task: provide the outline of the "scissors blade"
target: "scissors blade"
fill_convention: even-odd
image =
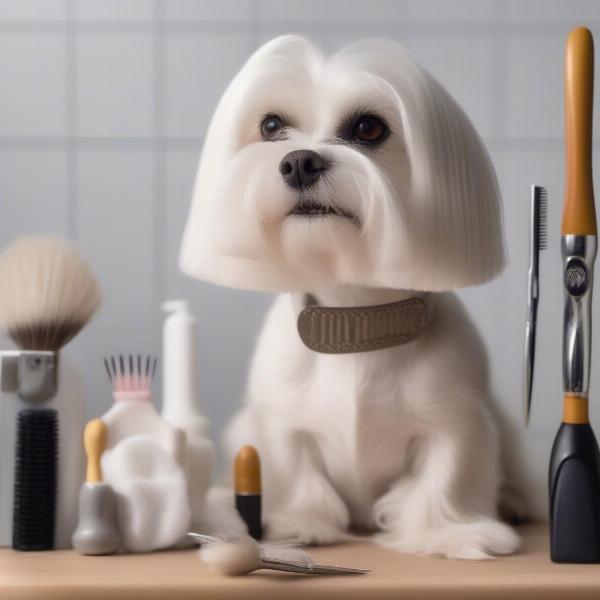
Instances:
[[[524,386],[523,399],[524,421],[528,426],[530,417],[532,394],[532,386],[534,369],[535,349],[535,337],[536,329],[534,321],[527,321],[525,329],[524,369]]]
[[[310,565],[299,564],[291,561],[283,561],[272,559],[262,559],[260,568],[282,571],[300,573],[310,575],[355,575],[366,574],[370,572],[369,570],[312,564]]]

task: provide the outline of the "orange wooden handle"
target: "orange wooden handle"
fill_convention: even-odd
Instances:
[[[103,481],[103,476],[101,466],[101,458],[106,448],[107,444],[108,431],[105,422],[98,418],[88,422],[84,432],[84,444],[87,457],[87,462],[86,483],[98,483]]]
[[[588,398],[584,396],[576,396],[565,392],[563,403],[563,415],[562,422],[570,424],[585,424],[589,423],[588,404]]]
[[[591,32],[587,28],[581,27],[571,31],[567,40],[565,55],[565,109],[566,149],[566,182],[561,234],[566,235],[597,235],[592,173],[592,127],[594,60],[594,44]]]

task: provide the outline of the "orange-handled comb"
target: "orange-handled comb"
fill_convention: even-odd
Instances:
[[[562,235],[596,235],[597,231],[594,199],[591,156],[592,152],[592,121],[593,99],[594,45],[591,33],[587,28],[581,27],[571,31],[568,37],[565,54],[566,178],[564,205],[561,231]]]

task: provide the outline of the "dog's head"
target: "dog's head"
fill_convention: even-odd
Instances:
[[[180,256],[180,268],[189,275],[229,286],[268,290],[310,290],[340,284],[423,290],[443,290],[485,282],[501,271],[504,255],[499,194],[494,170],[481,140],[463,111],[437,82],[407,56],[401,47],[390,41],[359,41],[326,61],[306,39],[286,35],[264,45],[249,60],[229,86],[219,104],[208,131]]]

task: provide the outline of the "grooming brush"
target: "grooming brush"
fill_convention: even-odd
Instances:
[[[13,512],[13,546],[14,550],[31,551],[49,550],[54,548],[57,462],[58,418],[55,409],[23,409],[18,413]]]
[[[547,193],[545,188],[535,185],[531,185],[531,194],[530,221],[531,225],[530,244],[530,262],[528,274],[528,311],[525,332],[525,358],[524,381],[524,422],[528,425],[530,413],[535,356],[537,313],[539,294],[539,252],[547,248]]]
[[[565,57],[566,166],[566,181],[561,236],[564,276],[565,302],[563,341],[564,408],[562,422],[555,439],[550,460],[549,479],[551,537],[550,551],[553,562],[588,563],[600,563],[600,452],[588,418],[588,393],[591,347],[591,309],[593,274],[597,236],[591,161],[594,55],[593,37],[588,29],[578,27],[568,35]]]
[[[121,541],[117,525],[117,513],[114,492],[111,486],[103,481],[103,476],[101,466],[101,457],[107,445],[108,430],[106,424],[100,419],[94,419],[87,424],[84,435],[84,443],[88,461],[87,466],[86,481],[81,487],[79,499],[79,521],[77,529],[73,536],[73,547],[82,555],[103,555],[112,554],[118,550]]]
[[[314,564],[309,554],[302,548],[295,546],[286,546],[275,544],[259,544],[251,538],[246,537],[228,538],[189,533],[188,535],[197,543],[201,545],[200,558],[211,569],[225,575],[234,576],[246,575],[258,570],[263,569],[297,573],[311,575],[357,575],[368,574],[368,570]]]
[[[185,474],[185,433],[181,429],[174,427],[161,417],[152,401],[151,384],[156,372],[157,358],[123,354],[105,359],[104,365],[113,388],[114,404],[101,418],[108,431],[108,450],[112,453],[103,460],[106,482],[114,488],[118,513],[136,515],[131,519],[119,519],[119,532],[124,551],[146,552],[178,545],[190,525],[189,489]]]
[[[262,510],[261,473],[260,461],[257,451],[253,446],[248,445],[241,448],[235,458],[234,465],[235,504],[238,512],[246,524],[249,535],[258,540],[262,538],[262,524],[261,520]]]
[[[75,525],[78,489],[81,483],[82,454],[72,440],[81,438],[84,414],[82,390],[59,380],[58,351],[76,335],[96,311],[100,302],[100,292],[94,276],[75,248],[66,240],[48,236],[31,236],[16,240],[0,254],[0,327],[22,351],[16,356],[4,353],[0,357],[4,369],[16,371],[10,379],[11,385],[1,387],[5,396],[0,403],[0,434],[4,448],[15,443],[16,429],[14,414],[21,408],[39,406],[56,409],[59,426],[58,446],[51,452],[58,458],[56,518],[56,543],[62,546],[68,545]],[[8,498],[15,482],[14,471],[6,461],[20,461],[23,466],[19,476],[28,479],[28,463],[18,453],[28,457],[33,450],[25,445],[34,442],[25,436],[19,443],[16,458],[10,453],[0,454],[0,544],[6,543],[7,523],[13,522],[12,513],[17,511]],[[31,522],[41,522],[42,516],[36,521],[30,511],[26,518]],[[22,492],[20,496],[22,504],[26,502]],[[20,525],[14,521],[16,539],[16,530]]]
[[[5,249],[0,256],[0,289],[4,290],[0,306],[0,326],[14,341],[19,348],[27,350],[46,350],[56,352],[77,335],[95,313],[100,303],[100,291],[95,277],[74,246],[66,240],[49,236],[32,236],[18,239]]]
[[[117,400],[122,396],[127,396],[127,398],[144,397],[150,397],[151,391],[151,386],[156,372],[157,362],[157,358],[148,356],[144,358],[140,355],[124,355],[120,354],[117,356],[112,356],[104,359],[105,370],[113,387],[114,396]]]

